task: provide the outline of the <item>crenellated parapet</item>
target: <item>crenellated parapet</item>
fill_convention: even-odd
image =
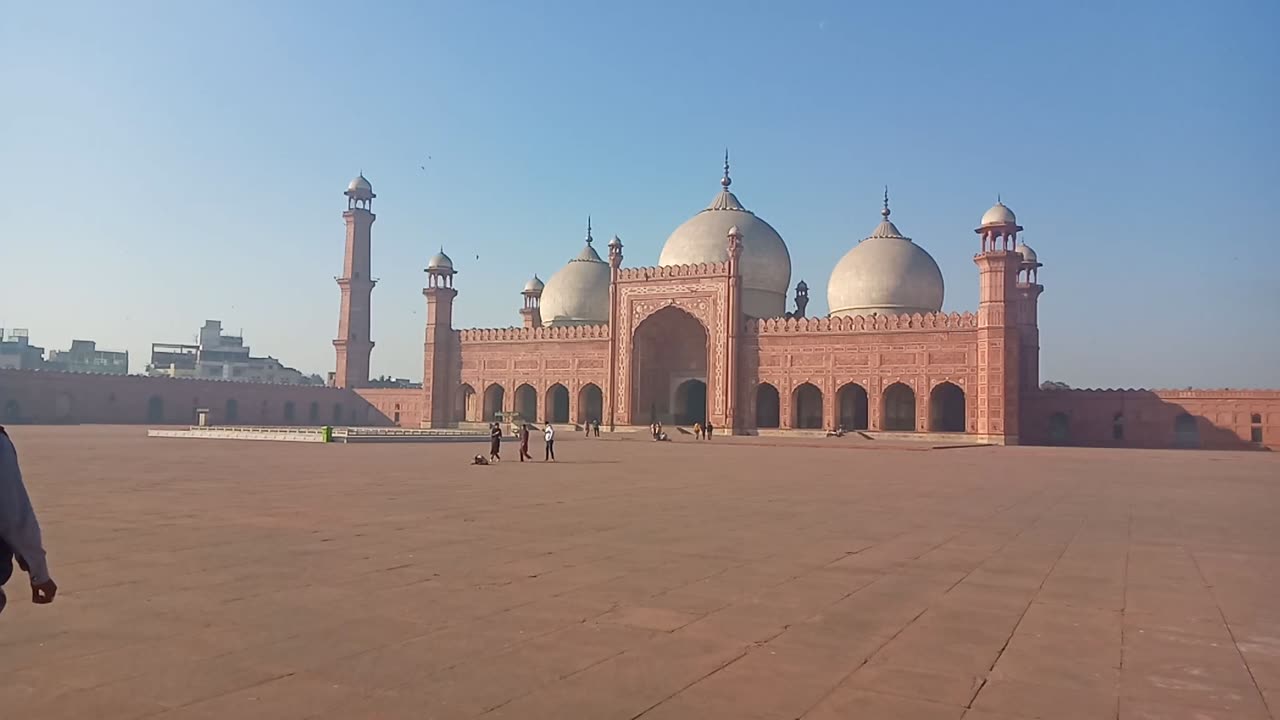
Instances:
[[[885,315],[795,318],[773,318],[748,320],[747,331],[758,335],[775,334],[871,332],[882,331],[954,329],[963,330],[977,329],[978,317],[972,312]]]
[[[465,329],[458,331],[460,341],[464,343],[510,342],[550,340],[600,340],[609,338],[609,325],[591,325],[524,328]]]
[[[723,277],[729,273],[729,262],[688,264],[663,266],[619,268],[618,280],[631,282],[675,278]]]

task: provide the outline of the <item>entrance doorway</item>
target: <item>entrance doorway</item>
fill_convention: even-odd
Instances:
[[[700,380],[693,379],[685,381],[678,386],[675,393],[674,402],[673,418],[676,425],[682,425],[705,424],[707,417],[706,409],[707,405],[707,388],[706,383]]]
[[[915,406],[916,398],[914,390],[910,387],[901,383],[893,383],[884,390],[884,431],[915,431]]]
[[[708,334],[701,322],[680,308],[669,306],[654,313],[639,324],[633,336],[633,398],[630,422],[636,424],[653,421],[669,424],[689,424],[707,421]]]
[[[865,430],[869,428],[868,419],[868,396],[865,388],[856,383],[850,383],[845,385],[839,390],[837,398],[838,406],[838,424],[846,430]]]
[[[965,398],[964,391],[956,385],[949,382],[942,382],[931,391],[929,400],[930,430],[937,432],[965,432]]]
[[[556,383],[549,388],[546,394],[546,421],[559,424],[568,423],[570,418],[569,405],[569,394],[567,389],[564,385]]]
[[[769,383],[762,383],[757,386],[756,399],[756,428],[779,428],[780,412],[780,398],[777,388]]]

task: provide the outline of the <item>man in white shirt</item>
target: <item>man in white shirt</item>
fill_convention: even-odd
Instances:
[[[44,604],[52,602],[58,588],[49,576],[45,551],[43,547],[40,528],[22,479],[15,447],[2,427],[0,427],[0,612],[7,602],[2,586],[11,578],[15,556],[20,568],[29,572],[33,603]]]
[[[545,452],[544,461],[555,461],[554,446],[554,441],[555,431],[551,423],[547,423],[544,430],[545,448]]]

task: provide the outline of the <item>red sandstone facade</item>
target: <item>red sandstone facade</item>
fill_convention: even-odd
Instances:
[[[1137,447],[1280,448],[1280,391],[1197,390],[1183,391],[1039,390],[1038,262],[1018,248],[1016,223],[980,226],[978,312],[752,319],[742,312],[741,238],[732,229],[725,239],[728,262],[624,269],[621,241],[609,244],[608,323],[542,328],[535,281],[523,291],[522,328],[454,329],[454,267],[442,252],[428,267],[422,389],[369,389],[370,330],[372,190],[361,176],[348,188],[347,233],[336,356],[336,388],[328,388],[0,370],[0,422],[191,424],[198,408],[210,408],[213,422],[277,425],[354,424],[438,428],[490,421],[499,413],[515,413],[529,421],[579,424],[596,421],[609,428],[708,421],[721,431],[749,434],[835,428],[881,432],[956,434],[975,442]]]

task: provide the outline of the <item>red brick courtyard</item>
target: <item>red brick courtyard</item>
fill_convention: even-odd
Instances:
[[[11,428],[44,529],[60,594],[53,606],[32,606],[23,595],[25,575],[15,574],[0,625],[0,713],[4,718],[325,719],[399,718],[828,720],[838,718],[929,720],[1273,718],[1280,709],[1280,458],[1276,454],[1026,448],[907,451],[844,440],[765,444],[561,438],[558,464],[520,465],[510,442],[498,467],[468,466],[481,444],[353,446],[147,439],[142,428]]]

